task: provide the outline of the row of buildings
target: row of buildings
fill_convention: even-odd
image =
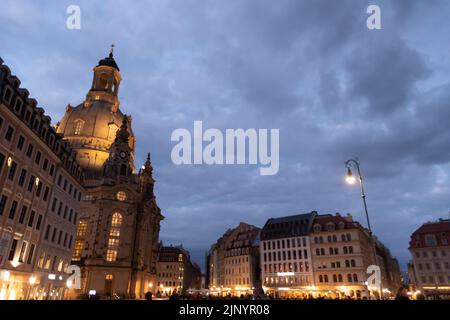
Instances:
[[[394,292],[401,284],[400,272],[398,263],[387,248],[349,215],[322,215],[315,212],[310,213],[269,219],[262,229],[245,223],[227,231],[210,249],[206,258],[206,284],[214,294],[235,296],[264,293],[278,297],[289,297],[296,298],[324,295],[335,298],[348,296],[356,298],[384,295]],[[381,275],[381,287],[376,288],[367,282],[368,277],[367,268],[372,265],[380,266]]]

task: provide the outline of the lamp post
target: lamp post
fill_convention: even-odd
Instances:
[[[356,168],[359,182],[361,190],[361,195],[363,202],[367,223],[368,228],[371,242],[373,240],[373,245],[374,263],[377,264],[376,245],[375,239],[374,239],[371,227],[369,215],[366,200],[366,196],[363,182],[363,178],[361,172],[359,159],[355,157],[355,158],[348,160],[345,164],[347,171],[346,182],[351,185],[353,185],[356,183],[356,179],[352,171],[352,166]],[[380,284],[379,293],[380,299],[383,299],[382,293],[381,282],[380,278]]]

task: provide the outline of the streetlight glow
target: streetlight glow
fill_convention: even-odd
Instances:
[[[348,168],[346,179],[346,182],[351,185],[355,184],[356,180],[356,178],[354,177],[350,168]]]

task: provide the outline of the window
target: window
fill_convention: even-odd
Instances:
[[[22,150],[24,145],[25,139],[21,134],[18,140],[17,146],[16,146],[18,150]]]
[[[40,230],[42,222],[43,216],[41,215],[39,215],[37,221],[36,226],[36,230]]]
[[[27,263],[27,264],[31,264],[32,263],[32,259],[34,254],[35,249],[35,245],[33,244],[31,244],[30,249],[28,254]]]
[[[14,128],[10,126],[9,125],[5,135],[5,139],[10,142],[12,139],[12,137],[14,133]]]
[[[36,153],[35,162],[38,166],[39,165],[41,160],[42,155],[40,151],[39,151]]]
[[[33,210],[32,210],[30,215],[28,223],[28,227],[33,227],[33,224],[36,212]]]
[[[82,130],[83,125],[83,121],[79,120],[75,122],[74,127],[74,134],[76,135],[80,135]]]
[[[116,212],[112,216],[111,221],[111,225],[109,234],[108,247],[106,256],[106,260],[111,262],[117,260],[118,248],[119,247],[120,231],[122,223],[122,216],[121,214]]]
[[[42,184],[43,186],[42,182],[39,182],[37,187],[36,196],[37,197],[39,198],[41,194],[42,188]]]
[[[116,196],[117,200],[121,201],[125,201],[126,199],[126,193],[123,191],[119,191]]]
[[[27,173],[27,170],[23,169],[22,168],[19,178],[18,185],[21,187],[23,187],[26,177]]]
[[[19,217],[19,221],[17,221],[21,224],[23,224],[25,220],[26,214],[28,209],[27,206],[22,206],[21,212]]]
[[[430,235],[425,235],[425,242],[427,246],[435,246],[437,245],[436,238],[434,234],[428,234]]]
[[[31,157],[33,152],[33,150],[34,148],[32,144],[29,144],[27,150],[26,155],[27,157]]]
[[[5,157],[1,152],[0,154],[0,171],[2,170],[5,158]]]
[[[15,174],[17,168],[17,164],[13,161],[12,160],[10,167],[10,169],[8,173],[8,179],[12,181],[14,180]]]
[[[48,198],[49,191],[49,187],[45,187],[44,195],[43,197],[43,201],[44,201],[46,202]]]
[[[43,163],[43,167],[42,167],[44,171],[46,171],[48,167],[49,162],[47,158],[45,158]]]
[[[36,180],[35,176],[31,175],[29,180],[28,189],[29,192],[32,192],[33,188],[33,184],[34,185]]]
[[[50,171],[49,172],[51,176],[53,176],[55,168],[56,167],[52,164],[50,168]]]
[[[54,243],[56,238],[57,230],[56,226],[55,228],[54,226],[53,231],[51,241],[52,242]]]
[[[13,239],[12,245],[10,249],[9,255],[8,256],[8,260],[11,261],[14,259],[18,243],[18,239]]]
[[[1,196],[0,205],[0,215],[3,215],[4,209],[6,205],[8,198],[7,196],[3,195]]]
[[[86,236],[88,221],[87,223],[87,219],[81,219],[78,225],[77,233],[77,237],[82,237]]]
[[[14,219],[16,210],[17,209],[17,205],[18,205],[17,201],[14,200],[12,203],[9,214],[9,219]]]
[[[25,262],[24,261],[25,254],[27,246],[27,242],[23,241],[22,244],[21,251],[20,249],[19,260],[17,260],[21,263]]]

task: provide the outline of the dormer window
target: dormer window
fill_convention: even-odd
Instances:
[[[327,224],[327,230],[330,231],[334,231],[335,229],[335,224],[330,222],[330,223]]]
[[[322,228],[320,224],[315,224],[313,228],[314,230],[314,232],[321,232],[322,230]]]

